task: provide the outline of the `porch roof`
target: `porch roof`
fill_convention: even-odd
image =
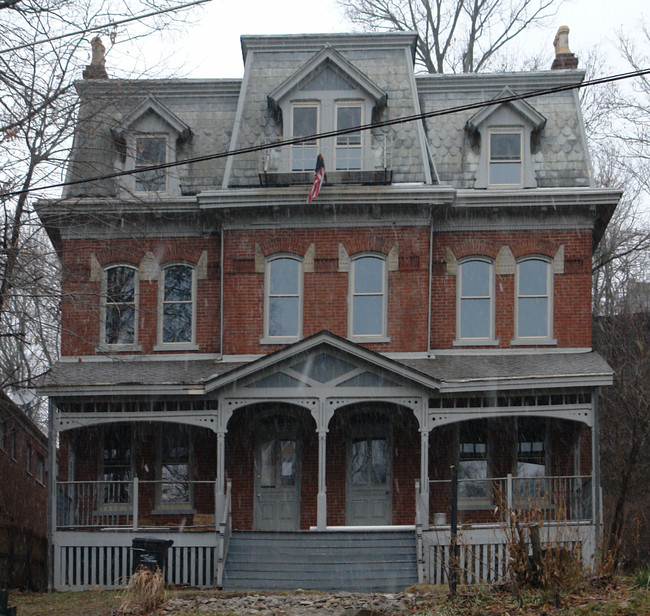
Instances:
[[[613,370],[596,352],[531,352],[464,355],[460,354],[440,354],[431,357],[390,359],[326,332],[321,333],[253,361],[232,362],[207,359],[159,360],[132,358],[126,360],[62,361],[55,365],[39,387],[40,393],[58,396],[64,395],[177,394],[203,394],[216,390],[244,376],[268,369],[300,353],[316,353],[325,346],[332,347],[413,381],[422,386],[445,393],[513,389],[602,386],[612,384]]]

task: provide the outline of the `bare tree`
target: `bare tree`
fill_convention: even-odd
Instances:
[[[25,387],[57,358],[59,337],[60,272],[51,246],[32,208],[32,191],[40,186],[62,180],[78,112],[78,100],[74,88],[75,79],[80,78],[90,50],[89,39],[95,35],[93,27],[143,13],[183,5],[183,0],[139,0],[127,3],[120,0],[0,0],[0,191],[0,387]],[[133,22],[119,28],[108,28],[106,39],[112,52],[160,29],[167,30],[186,17],[166,12],[153,19]],[[120,77],[129,71],[125,66]]]
[[[349,20],[367,30],[380,31],[413,31],[419,34],[416,53],[416,63],[429,73],[458,72],[476,72],[487,69],[497,58],[507,44],[525,31],[543,23],[547,18],[555,15],[563,0],[514,0],[510,2],[499,0],[338,0]]]

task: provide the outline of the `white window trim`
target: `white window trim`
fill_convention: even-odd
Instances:
[[[162,503],[162,465],[163,461],[162,450],[162,433],[166,426],[168,430],[175,428],[174,424],[158,424],[156,432],[156,470],[155,507],[151,512],[152,515],[183,513],[181,514],[196,513],[194,506],[194,501],[193,466],[194,462],[193,433],[191,426],[187,425],[189,450],[188,463],[189,501],[185,503],[181,502]]]
[[[99,342],[98,349],[105,352],[124,351],[140,351],[142,350],[138,343],[139,326],[139,271],[138,267],[130,263],[115,263],[103,267],[101,278],[100,305],[100,323]],[[111,344],[106,341],[106,318],[107,296],[107,271],[116,267],[126,267],[134,270],[134,341],[131,343],[119,343]]]
[[[158,324],[157,343],[152,350],[156,351],[184,350],[187,351],[198,350],[199,347],[196,343],[197,284],[197,273],[195,264],[183,261],[165,263],[161,268],[158,286],[158,309],[157,320]],[[165,273],[168,267],[181,266],[190,268],[192,277],[191,288],[191,302],[192,306],[191,325],[191,340],[180,342],[164,342],[163,337],[164,293]]]
[[[137,156],[137,140],[144,138],[162,138],[165,142],[165,160],[162,164],[166,164],[173,161],[171,156],[170,139],[169,133],[159,132],[144,132],[131,135],[129,139],[132,153],[132,170],[134,171],[139,168],[136,166]],[[170,186],[168,168],[162,170],[164,174],[165,186],[163,190],[141,190],[137,188],[137,179],[139,174],[133,173],[133,190],[135,195],[168,194]]]
[[[457,278],[456,301],[456,339],[453,343],[453,346],[497,346],[499,341],[495,339],[495,272],[494,261],[488,258],[477,256],[472,256],[463,259],[458,263]],[[489,264],[489,333],[487,337],[461,337],[461,309],[463,296],[462,295],[462,275],[463,267],[466,263],[478,261]],[[483,295],[479,299],[485,299]]]
[[[524,186],[524,167],[526,163],[525,159],[524,138],[524,126],[489,126],[487,133],[487,180],[489,188],[500,188],[504,189],[515,188],[520,188]],[[520,157],[519,161],[520,169],[520,175],[519,182],[515,183],[493,183],[491,180],[491,166],[492,162],[491,147],[491,136],[494,134],[518,134],[520,139]]]
[[[304,284],[304,263],[302,258],[294,254],[284,253],[277,253],[268,257],[265,262],[264,283],[264,324],[263,337],[259,340],[260,344],[286,344],[296,342],[302,338],[303,326]],[[281,259],[290,259],[295,260],[298,264],[298,313],[297,334],[294,336],[271,336],[269,333],[269,310],[270,288],[270,270],[272,262]]]
[[[341,108],[360,108],[360,125],[365,125],[365,102],[361,99],[357,100],[351,99],[335,101],[333,112],[334,116],[333,121],[336,130],[338,127],[338,110]],[[334,156],[333,169],[336,171],[360,171],[364,170],[365,152],[365,131],[360,131],[359,134],[360,143],[358,147],[360,154],[360,169],[339,169],[337,157],[337,152],[339,147],[345,147],[349,148],[357,146],[338,146],[336,137],[334,137]]]
[[[104,461],[105,439],[105,431],[114,424],[101,425],[101,442],[98,453],[99,458],[98,471],[98,482],[99,495],[97,501],[97,507],[98,511],[103,512],[130,513],[133,508],[133,493],[131,492],[129,501],[125,503],[104,503],[102,491],[104,484]],[[130,428],[130,450],[131,454],[130,459],[131,474],[132,480],[135,476],[135,431],[132,425]]]
[[[387,256],[380,253],[360,253],[350,259],[348,294],[348,339],[357,342],[390,342],[390,338],[387,333],[388,291],[388,277]],[[382,279],[383,283],[382,296],[382,333],[369,335],[368,334],[358,335],[354,334],[353,330],[354,316],[354,280],[356,269],[356,262],[367,257],[377,258],[382,261],[383,272]]]
[[[536,255],[528,255],[516,261],[516,266],[515,283],[514,330],[515,336],[511,343],[512,346],[523,345],[557,345],[557,340],[553,338],[554,290],[554,286],[552,261],[547,257]],[[519,303],[520,298],[519,289],[520,274],[519,273],[521,263],[533,260],[540,261],[546,263],[547,287],[547,327],[546,336],[538,336],[520,337],[518,332],[519,322]],[[534,296],[537,297],[545,297],[543,296]]]
[[[302,144],[293,144],[290,149],[290,160],[289,164],[291,172],[300,173],[311,171],[315,168],[316,162],[316,158],[319,152],[320,144],[319,139]],[[316,108],[316,133],[320,133],[321,121],[321,105],[319,100],[306,100],[304,101],[295,101],[291,103],[290,110],[290,123],[289,138],[295,138],[294,131],[294,109],[299,108]],[[294,151],[298,151],[304,148],[310,148],[312,147],[316,148],[316,156],[314,156],[313,164],[309,168],[301,170],[293,170]]]

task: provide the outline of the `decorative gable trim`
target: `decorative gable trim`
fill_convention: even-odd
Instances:
[[[355,87],[363,91],[375,101],[375,113],[386,106],[387,100],[387,93],[379,87],[362,72],[335,50],[327,45],[291,76],[267,96],[268,105],[279,122],[281,115],[280,101],[289,93],[312,79],[322,71],[329,67],[343,77]]]
[[[522,100],[509,100],[499,104],[493,104],[482,108],[467,121],[466,128],[470,133],[476,133],[481,125],[500,108],[505,105],[509,106],[521,116],[530,126],[533,132],[538,132],[544,128],[547,119],[526,101]],[[492,101],[515,96],[517,95],[510,87],[506,86]]]
[[[193,135],[191,128],[176,115],[151,94],[126,116],[122,120],[122,129],[111,129],[114,138],[118,141],[123,141],[125,138],[125,132],[147,113],[151,112],[158,116],[172,128],[177,134],[177,142],[186,142],[190,141]]]

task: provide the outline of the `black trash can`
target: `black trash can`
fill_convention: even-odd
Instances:
[[[132,572],[135,573],[141,566],[146,567],[155,572],[158,568],[164,574],[166,568],[168,548],[173,545],[173,540],[165,540],[149,538],[136,538],[132,540]]]

